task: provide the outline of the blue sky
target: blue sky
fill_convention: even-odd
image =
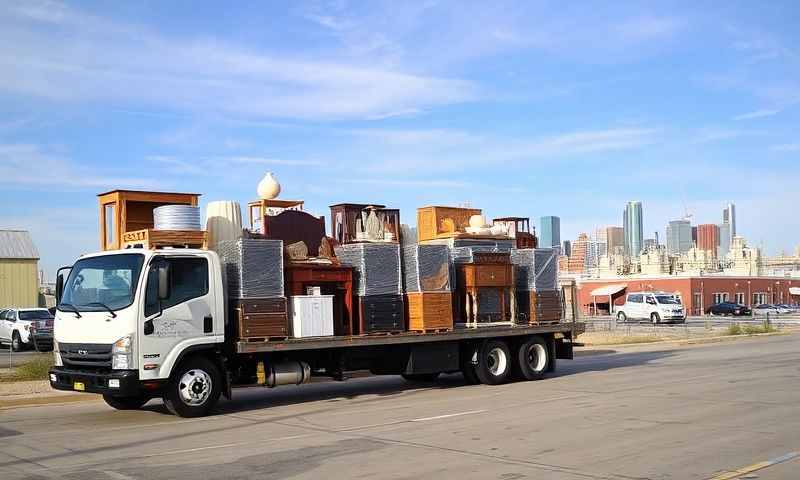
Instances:
[[[401,220],[413,223],[418,205],[468,203],[491,216],[561,216],[563,239],[605,224],[620,224],[625,201],[643,201],[646,237],[689,210],[697,223],[719,223],[725,202],[736,202],[739,232],[771,253],[794,249],[800,233],[800,217],[796,213],[800,149],[800,6],[795,2],[575,2],[393,2],[237,2],[223,9],[211,1],[63,2],[0,1],[0,228],[31,229],[48,273],[98,246],[96,193],[117,187],[201,192],[204,200],[252,200],[262,174],[273,170],[283,185],[283,198],[306,199],[308,211],[329,216],[329,204],[348,201],[382,203],[402,209]]]

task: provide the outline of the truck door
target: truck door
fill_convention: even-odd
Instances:
[[[178,358],[181,352],[194,345],[203,345],[215,342],[214,321],[213,317],[216,294],[213,283],[209,278],[210,270],[209,260],[203,256],[190,256],[156,256],[150,263],[143,306],[144,320],[140,327],[140,378],[144,379],[167,378],[174,363]],[[168,299],[158,300],[158,274],[153,264],[167,262],[169,284]]]

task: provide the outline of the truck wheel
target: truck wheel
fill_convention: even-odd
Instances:
[[[461,363],[461,371],[466,383],[470,385],[476,385],[481,383],[476,372],[476,366],[472,363],[472,359],[476,352],[476,348],[471,345],[468,347],[462,347],[460,355]]]
[[[149,397],[143,396],[124,397],[114,396],[104,393],[103,398],[108,405],[117,410],[138,410],[151,399]]]
[[[478,351],[478,364],[475,368],[477,376],[481,383],[489,385],[496,385],[504,383],[508,380],[512,365],[510,349],[505,342],[498,340],[486,340]]]
[[[437,373],[419,374],[402,374],[401,376],[406,380],[410,382],[415,382],[432,383],[436,381],[441,373]]]
[[[654,324],[659,324],[660,322],[660,318],[659,314],[654,312],[654,313],[651,314],[651,323]]]
[[[619,312],[617,316],[617,320],[621,323],[625,323],[627,320],[626,314],[623,312]]]
[[[14,352],[19,352],[23,350],[23,344],[20,337],[18,332],[14,331],[12,336],[11,349]]]
[[[207,415],[217,402],[221,393],[222,379],[218,367],[205,357],[191,357],[179,365],[174,372],[164,394],[164,403],[169,411],[180,417],[198,417]]]
[[[542,338],[538,336],[533,336],[520,346],[517,353],[517,363],[522,377],[527,380],[540,380],[548,369],[550,360],[546,341]]]

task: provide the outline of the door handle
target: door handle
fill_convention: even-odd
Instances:
[[[206,315],[204,318],[204,333],[212,333],[213,331],[213,319],[212,315]]]

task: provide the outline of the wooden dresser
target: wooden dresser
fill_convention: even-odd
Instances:
[[[285,287],[287,296],[306,295],[306,287],[313,286],[320,286],[322,295],[334,295],[334,335],[351,335],[355,333],[353,322],[353,268],[348,266],[305,263],[289,263],[285,269]]]
[[[271,339],[284,339],[289,336],[289,328],[286,298],[282,297],[272,298],[253,298],[232,300],[230,304],[236,324],[236,336],[240,339],[246,341],[267,341]]]

